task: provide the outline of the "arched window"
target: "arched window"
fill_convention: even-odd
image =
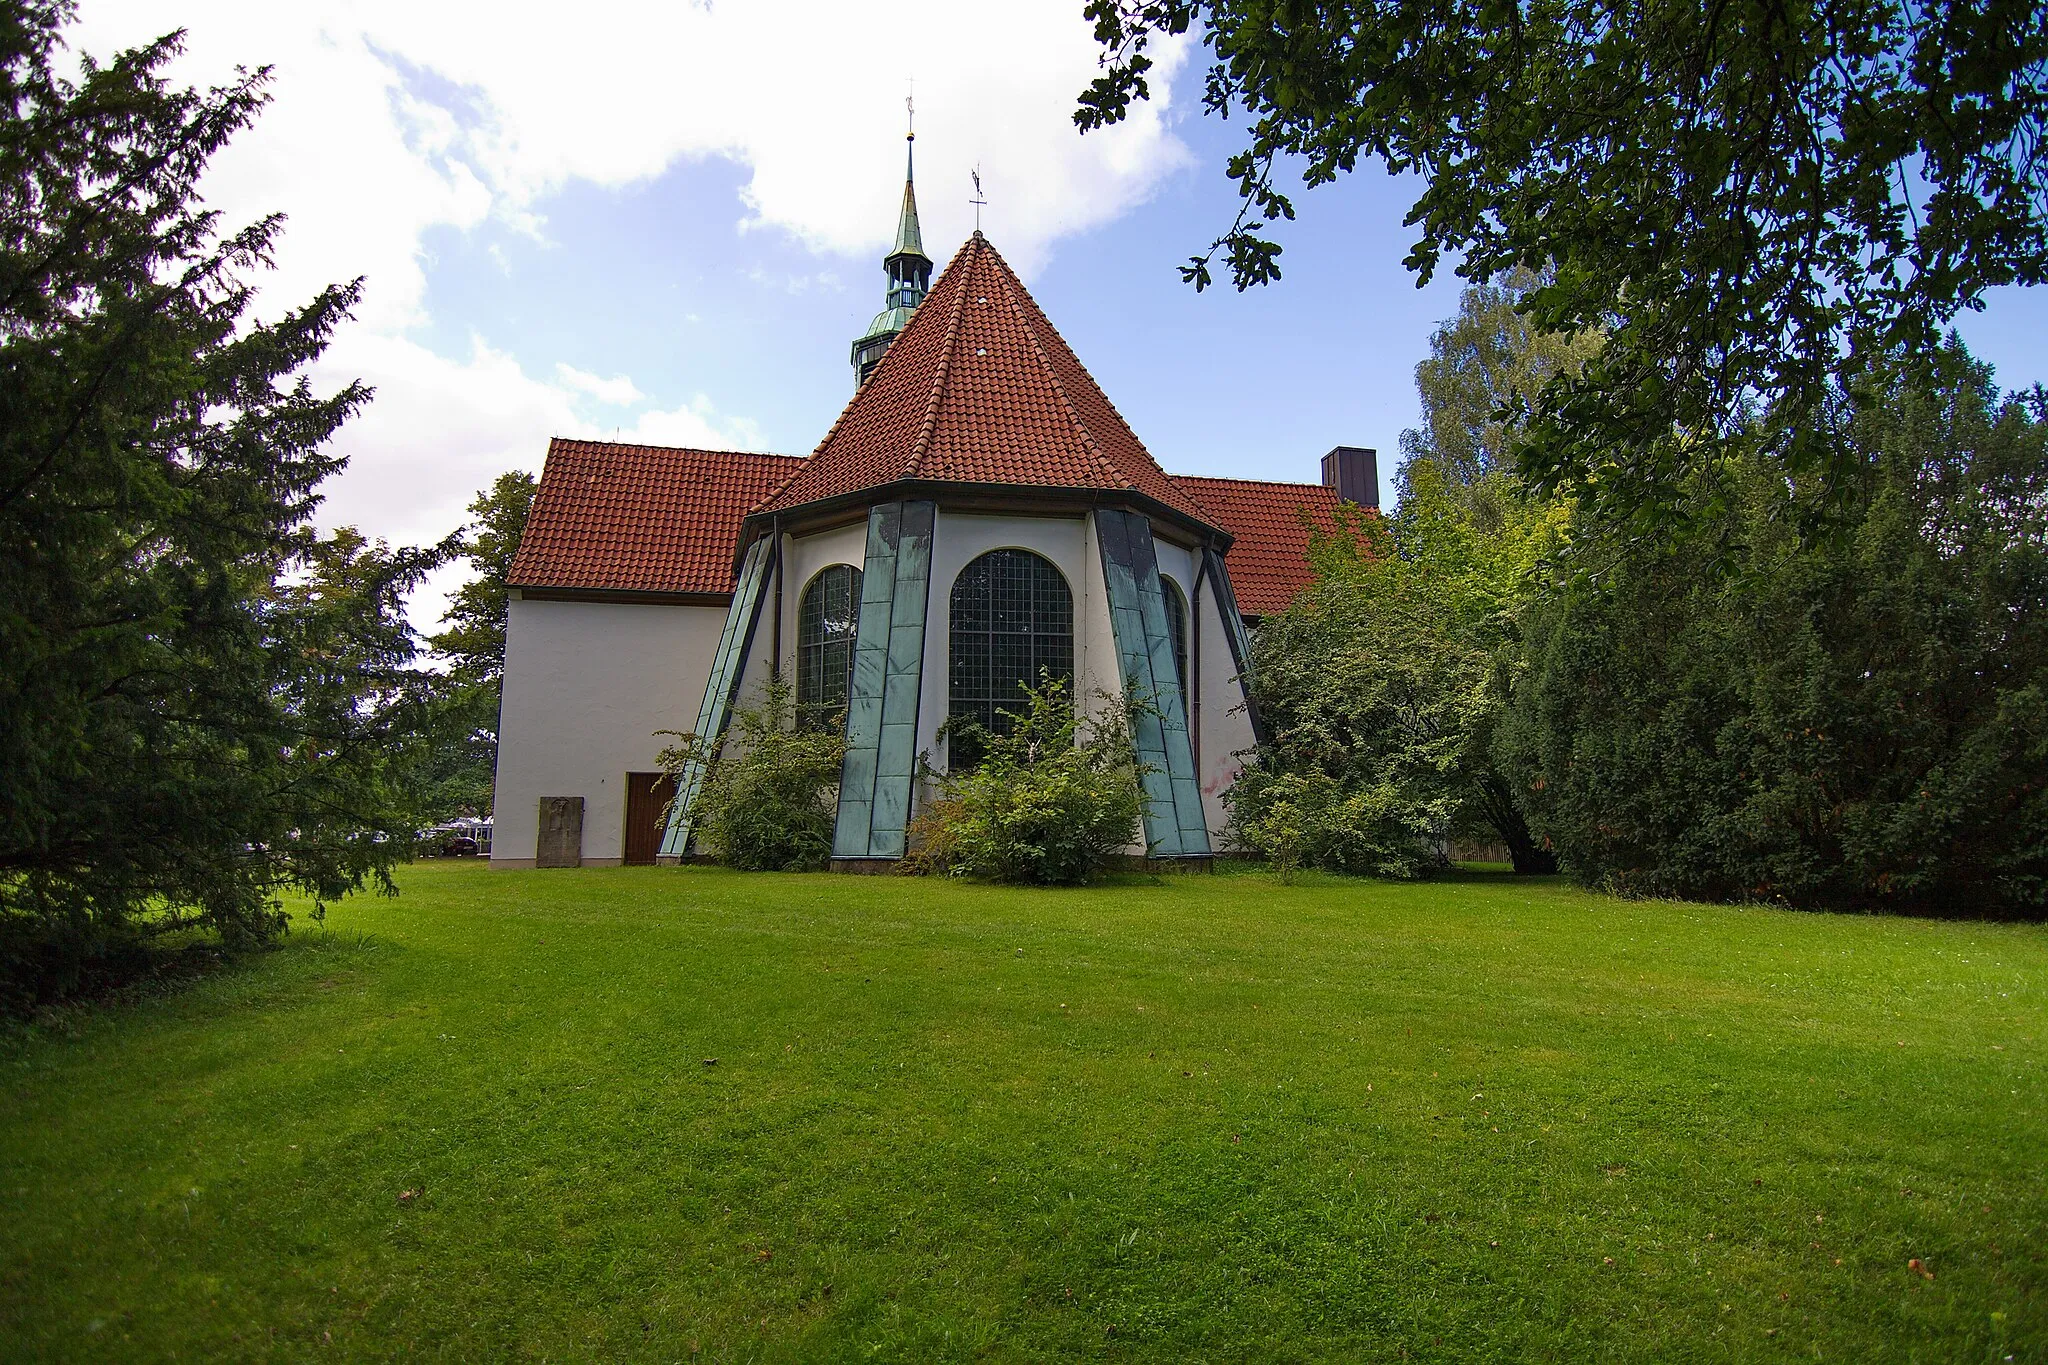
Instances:
[[[1178,680],[1182,690],[1184,707],[1190,704],[1186,694],[1189,680],[1188,657],[1188,604],[1178,585],[1162,575],[1163,596],[1172,641]]]
[[[1024,685],[1038,685],[1042,672],[1071,683],[1073,668],[1073,601],[1066,580],[1055,566],[1037,554],[1022,549],[1000,549],[976,558],[961,571],[953,586],[950,605],[949,668],[949,721],[971,721],[996,734],[1011,728],[1000,712],[1020,710]],[[978,755],[958,734],[949,743],[949,762],[954,766],[970,765]]]
[[[841,564],[829,566],[813,577],[801,595],[798,612],[796,670],[797,722],[804,729],[829,729],[838,725],[848,698],[861,596],[862,571]]]

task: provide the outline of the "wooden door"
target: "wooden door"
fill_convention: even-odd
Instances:
[[[626,809],[623,860],[627,865],[651,865],[655,863],[663,832],[662,815],[675,793],[675,781],[667,774],[655,772],[638,772],[626,774]]]

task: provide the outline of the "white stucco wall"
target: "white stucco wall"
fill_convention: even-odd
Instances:
[[[657,753],[670,741],[654,736],[658,729],[686,731],[693,727],[726,614],[722,607],[514,600],[509,603],[492,855],[493,865],[531,865],[537,840],[539,799],[546,796],[584,797],[583,855],[587,863],[608,864],[622,858],[626,772],[655,770]]]

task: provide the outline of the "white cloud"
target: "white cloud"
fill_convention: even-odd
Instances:
[[[604,380],[571,370],[577,379],[552,382],[527,374],[513,357],[472,336],[469,355],[458,359],[439,355],[409,338],[356,330],[342,336],[320,363],[314,378],[331,389],[357,377],[377,390],[376,399],[336,437],[336,449],[350,459],[348,471],[326,487],[320,521],[327,526],[351,524],[395,542],[428,544],[466,520],[466,507],[478,491],[508,469],[538,471],[550,436],[565,436],[717,449],[760,449],[760,428],[747,418],[724,415],[703,395],[673,410],[647,409],[623,422],[599,420],[585,412],[586,381],[640,395],[630,376]],[[413,620],[431,627],[460,572],[430,580],[413,605]]]
[[[971,228],[967,170],[978,163],[988,190],[987,231],[1027,274],[1059,238],[1115,218],[1189,158],[1168,127],[1171,80],[1187,45],[1161,48],[1154,98],[1122,126],[1080,138],[1070,122],[1076,95],[1095,72],[1097,47],[1073,0],[999,6],[928,0],[850,6],[841,0],[781,0],[696,6],[656,0],[585,4],[567,23],[559,6],[369,0],[347,5],[280,5],[263,0],[185,0],[174,18],[189,30],[184,80],[226,81],[236,65],[274,65],[273,106],[215,164],[208,193],[232,220],[282,207],[292,219],[275,288],[295,299],[336,278],[371,277],[363,323],[386,331],[418,322],[423,285],[419,238],[431,226],[473,227],[488,216],[543,236],[546,195],[576,180],[612,187],[650,179],[682,159],[722,156],[751,167],[743,226],[784,229],[822,254],[866,259],[887,242],[901,185],[903,90],[916,79],[921,203],[929,247],[942,261]],[[86,0],[72,43],[97,54],[156,35],[170,22],[154,0]]]
[[[371,0],[321,6],[258,0],[183,0],[170,18],[155,0],[86,0],[68,41],[98,56],[154,37],[174,22],[189,29],[188,52],[172,75],[191,84],[229,81],[237,65],[274,65],[273,104],[209,169],[205,192],[231,226],[280,208],[290,219],[258,311],[273,313],[338,280],[366,276],[364,303],[319,369],[329,383],[360,374],[379,397],[340,438],[353,463],[330,487],[323,522],[349,521],[394,540],[431,540],[454,524],[472,493],[508,467],[537,467],[550,434],[595,433],[578,403],[589,398],[624,409],[615,429],[647,442],[759,446],[759,428],[701,395],[672,411],[629,411],[646,398],[628,377],[600,378],[547,356],[542,380],[481,338],[463,355],[439,355],[415,339],[426,319],[427,232],[497,222],[545,241],[548,196],[577,181],[611,188],[648,180],[680,162],[719,156],[749,168],[733,230],[785,232],[822,259],[816,270],[774,281],[787,290],[842,288],[836,269],[869,265],[888,240],[901,187],[903,90],[916,78],[918,178],[926,247],[942,263],[972,227],[967,170],[978,163],[987,189],[986,231],[1028,275],[1062,238],[1108,221],[1151,194],[1189,155],[1170,129],[1168,91],[1187,46],[1162,49],[1154,99],[1122,127],[1080,138],[1070,123],[1075,97],[1095,72],[1097,48],[1075,0],[1001,6],[928,0],[862,5],[826,0],[681,5],[672,0],[599,0],[566,14],[559,6]],[[491,339],[538,360],[546,335]]]
[[[619,376],[608,379],[580,370],[564,362],[557,362],[555,369],[558,380],[569,387],[587,394],[608,405],[627,406],[641,402],[645,397],[629,377]]]

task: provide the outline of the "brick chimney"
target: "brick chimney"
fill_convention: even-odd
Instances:
[[[1322,459],[1322,484],[1337,491],[1340,499],[1377,510],[1380,504],[1376,449],[1340,445],[1328,452]]]

